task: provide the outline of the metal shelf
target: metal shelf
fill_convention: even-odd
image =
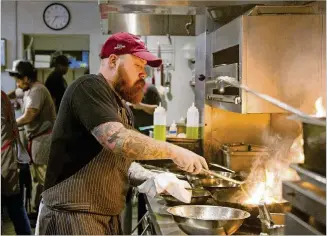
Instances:
[[[326,188],[326,178],[314,172],[308,170],[302,167],[301,164],[291,164],[290,167],[296,171],[297,171],[298,175],[300,176],[301,180],[309,182],[314,185],[321,189],[325,190]]]

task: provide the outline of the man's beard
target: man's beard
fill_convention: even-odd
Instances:
[[[125,70],[122,66],[119,66],[118,70],[118,74],[116,79],[113,83],[113,86],[115,90],[124,100],[134,104],[137,104],[141,102],[144,96],[143,89],[145,85],[145,82],[142,78],[137,81],[131,86],[128,85],[128,81],[129,79],[127,74]]]

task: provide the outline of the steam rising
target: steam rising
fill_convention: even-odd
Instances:
[[[290,164],[295,162],[300,163],[304,161],[303,148],[303,140],[300,135],[293,143],[293,139],[283,138],[277,135],[271,135],[265,134],[263,138],[263,143],[268,149],[269,156],[261,156],[254,162],[247,180],[247,184],[245,187],[249,196],[242,192],[234,196],[235,197],[235,201],[244,202],[248,204],[259,204],[262,200],[268,204],[275,202],[282,202],[282,181],[294,181],[300,179],[296,172],[288,167]]]

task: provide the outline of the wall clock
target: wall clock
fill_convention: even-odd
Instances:
[[[61,30],[68,26],[68,25],[70,21],[70,13],[67,7],[62,4],[58,3],[53,3],[46,7],[43,14],[43,18],[44,22],[47,26],[48,27],[53,30]]]

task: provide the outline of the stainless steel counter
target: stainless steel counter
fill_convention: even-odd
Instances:
[[[167,208],[164,203],[162,199],[156,198],[151,198],[146,196],[145,201],[146,199],[146,206],[149,212],[149,217],[154,230],[156,235],[187,235],[182,231],[180,230],[178,226],[175,222],[172,216],[167,213],[165,209]]]
[[[149,213],[149,217],[152,225],[153,230],[153,234],[160,235],[188,235],[183,232],[183,231],[179,229],[178,225],[175,222],[172,216],[167,213],[166,210],[167,207],[162,199],[157,198],[153,198],[153,199],[146,196],[145,198],[146,202],[146,206]],[[255,230],[247,228],[248,227],[241,226],[239,230],[235,233],[233,234],[238,235],[258,235],[260,234],[260,230],[255,229]],[[209,199],[208,204],[209,205],[213,205],[215,204],[210,204],[210,200]]]

